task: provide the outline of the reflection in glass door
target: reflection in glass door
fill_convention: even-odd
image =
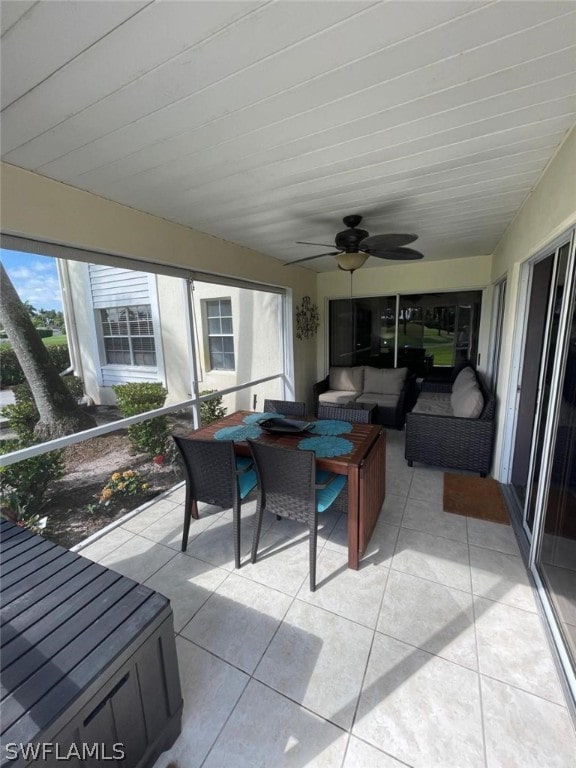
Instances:
[[[539,571],[550,598],[565,645],[572,659],[572,663],[576,668],[576,314],[573,296],[572,303],[571,323],[567,337],[567,350],[563,380],[561,385],[557,428],[551,463],[550,483],[544,515],[539,567]]]

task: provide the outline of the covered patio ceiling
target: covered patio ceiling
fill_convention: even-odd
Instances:
[[[414,245],[429,260],[490,255],[576,120],[576,3],[551,0],[528,2],[441,1],[198,2],[1,0],[2,160],[120,203],[257,250],[287,263],[331,249],[297,244],[297,240],[331,244],[345,214],[361,213],[369,233],[406,232],[420,236]],[[316,271],[337,270],[336,260],[328,256],[305,263]],[[366,267],[398,263],[369,258]]]

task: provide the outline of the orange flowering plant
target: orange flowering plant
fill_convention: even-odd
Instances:
[[[149,485],[136,470],[128,470],[123,472],[115,472],[100,493],[99,502],[105,505],[109,504],[111,500],[117,497],[128,496],[134,496],[147,490]]]

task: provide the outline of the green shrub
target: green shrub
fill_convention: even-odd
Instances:
[[[107,505],[118,497],[133,496],[143,493],[149,488],[149,484],[145,480],[137,471],[132,470],[128,470],[123,472],[116,472],[112,474],[110,479],[100,494],[99,501],[102,504]]]
[[[161,383],[151,383],[144,382],[115,385],[112,388],[115,393],[119,410],[125,418],[162,407],[168,393]],[[167,453],[169,433],[168,420],[166,416],[159,416],[128,427],[128,435],[132,446],[135,450],[144,452],[153,458]]]
[[[44,328],[38,328],[37,326],[36,330],[40,338],[45,338],[52,337],[53,333],[52,329]]]
[[[227,412],[226,408],[222,404],[222,395],[209,400],[201,402],[200,407],[202,427],[205,426],[225,416]],[[205,390],[200,392],[200,395],[206,395],[218,390]]]
[[[0,468],[0,506],[3,515],[37,529],[40,519],[38,512],[45,499],[51,484],[62,476],[64,472],[63,463],[63,450],[58,450],[23,460],[11,465]],[[26,447],[21,440],[2,440],[0,444],[0,455]]]
[[[13,349],[10,347],[2,346],[0,349],[0,387],[6,387],[20,384],[25,382],[25,377],[19,364]],[[67,345],[54,346],[46,347],[52,361],[56,368],[60,371],[66,370],[70,365],[69,353]]]

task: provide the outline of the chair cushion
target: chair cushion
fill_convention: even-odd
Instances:
[[[239,471],[247,469],[253,465],[253,461],[251,457],[244,457],[236,456],[236,466]]]
[[[316,505],[318,513],[326,511],[335,500],[343,488],[346,482],[346,476],[342,475],[338,475],[328,484],[327,488],[316,490]],[[331,477],[332,473],[320,470],[316,474],[316,483],[321,484],[325,483]]]
[[[252,469],[239,475],[238,476],[239,490],[241,499],[244,499],[257,484],[257,477],[255,471]]]
[[[319,402],[330,404],[338,404],[342,405],[356,400],[361,393],[360,391],[336,390],[330,390],[318,396]]]
[[[459,417],[473,419],[478,418],[481,414],[484,407],[484,399],[479,387],[477,384],[469,384],[459,389],[450,396],[453,415]]]
[[[329,386],[331,390],[358,392],[362,392],[364,385],[364,366],[353,366],[349,367],[334,367],[330,368],[329,377]]]

